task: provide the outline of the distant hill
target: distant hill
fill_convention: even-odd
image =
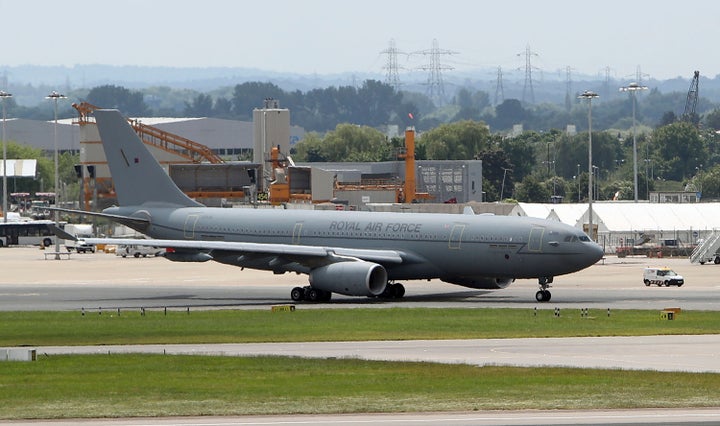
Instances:
[[[201,67],[191,68],[94,65],[60,66],[36,66],[30,65],[0,68],[0,88],[19,94],[15,101],[26,106],[33,106],[42,102],[44,97],[37,95],[50,90],[62,90],[67,92],[111,84],[137,90],[157,86],[165,86],[175,89],[185,89],[200,92],[208,92],[250,81],[270,82],[287,91],[299,90],[305,92],[312,89],[333,86],[359,85],[367,79],[386,80],[383,73],[364,73],[318,74],[306,75],[266,71],[252,68]],[[488,68],[470,72],[443,71],[444,93],[450,97],[461,87],[487,91],[492,99],[497,91],[497,68]],[[536,71],[533,76],[532,91],[536,103],[548,102],[562,104],[566,96],[567,85],[565,73]],[[606,82],[601,76],[574,75],[571,84],[573,95],[589,89],[595,91],[605,99],[612,99],[619,96],[618,88],[629,83],[630,79],[612,79]],[[524,74],[521,70],[503,71],[503,99],[522,99],[524,91],[530,102]],[[687,93],[693,73],[689,68],[686,78],[677,78],[663,81],[650,79],[641,83],[664,93],[676,92]],[[422,71],[411,71],[400,75],[401,89],[410,91],[427,92],[429,73]],[[720,102],[720,80],[717,76],[710,78],[703,76],[701,71],[699,95],[715,103]]]

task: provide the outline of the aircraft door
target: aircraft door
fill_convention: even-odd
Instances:
[[[195,239],[195,228],[200,217],[200,214],[191,214],[186,217],[184,228],[184,238],[189,239]]]
[[[542,243],[544,231],[546,229],[539,227],[533,227],[530,232],[528,243],[528,250],[534,252],[538,252],[542,251]]]
[[[457,250],[461,248],[462,236],[464,232],[466,224],[454,224],[450,234],[449,241],[449,249],[453,249]]]
[[[294,227],[292,237],[292,244],[300,244],[301,235],[303,224],[302,222],[297,222]]]

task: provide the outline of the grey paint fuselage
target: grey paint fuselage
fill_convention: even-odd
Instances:
[[[404,262],[384,264],[390,279],[424,279],[463,276],[526,278],[561,275],[579,270],[596,262],[602,255],[600,247],[589,241],[581,231],[561,223],[532,218],[483,215],[422,214],[295,210],[197,207],[144,209],[116,207],[107,209],[106,213],[149,218],[151,223],[146,233],[154,238],[173,240],[221,241],[382,250],[394,250],[400,252]],[[240,259],[235,255],[224,256],[214,251],[213,259],[240,266],[257,267],[267,263],[251,259]],[[280,268],[269,266],[261,269],[284,271]]]

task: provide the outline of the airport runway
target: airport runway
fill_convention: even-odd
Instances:
[[[307,284],[306,276],[286,274],[281,276],[212,263],[173,263],[161,258],[122,258],[108,254],[73,254],[69,260],[46,260],[38,248],[2,248],[0,252],[0,310],[35,310],[130,309],[168,307],[266,309],[272,305],[289,303],[290,288]],[[545,365],[567,365],[585,368],[629,368],[710,372],[720,372],[720,324],[716,335],[704,336],[653,336],[628,338],[536,339],[497,339],[432,342],[427,341],[251,345],[154,345],[139,347],[38,348],[38,353],[154,351],[169,353],[215,353],[225,355],[268,354],[278,353],[302,356],[353,356],[366,359],[423,360],[438,362],[540,366]],[[579,273],[554,278],[550,303],[539,304],[533,297],[538,286],[534,280],[519,280],[506,289],[492,291],[468,289],[436,281],[406,283],[406,297],[398,301],[337,296],[328,304],[298,304],[298,309],[408,306],[447,307],[497,307],[553,309],[659,309],[676,306],[686,310],[719,310],[720,265],[693,265],[686,259],[609,258]],[[355,415],[316,416],[90,420],[88,424],[124,425],[167,424],[216,425],[321,424],[390,424],[394,425],[441,424],[466,425],[505,424],[509,425],[554,424],[720,424],[720,409],[678,409],[674,410],[636,410],[556,411]],[[686,278],[684,287],[645,287],[641,280],[644,266],[670,266]],[[75,420],[64,423],[53,421],[54,425],[83,423]]]
[[[46,260],[38,248],[2,248],[0,252],[0,310],[63,310],[98,309],[172,307],[258,309],[290,302],[289,294],[292,287],[307,285],[307,276],[292,274],[277,275],[213,263],[174,263],[162,258],[123,258],[109,254],[73,254],[69,260]],[[687,310],[720,310],[720,265],[691,265],[687,259],[609,258],[579,273],[556,277],[552,289],[552,300],[547,303],[536,303],[534,296],[537,289],[536,280],[519,280],[502,290],[476,290],[443,283],[438,280],[405,282],[406,297],[396,301],[334,295],[330,303],[316,304],[302,303],[301,308],[422,306],[433,307],[481,307],[603,309],[662,309],[666,307],[680,307]],[[684,287],[645,287],[642,282],[642,271],[645,266],[670,266],[686,278]]]
[[[374,414],[319,415],[264,416],[220,417],[141,418],[129,419],[54,420],[25,422],[19,423],[24,425],[63,426],[92,425],[97,426],[167,426],[171,425],[202,426],[276,426],[280,425],[295,426],[320,425],[376,425],[407,426],[430,425],[474,426],[521,425],[636,425],[640,424],[655,425],[659,424],[672,425],[709,425],[718,424],[720,416],[716,409],[697,409],[690,411],[682,409],[645,409],[641,410],[597,410],[585,411],[535,410],[506,412],[502,411],[481,411],[469,413],[408,413]],[[1,420],[0,424],[8,424]]]

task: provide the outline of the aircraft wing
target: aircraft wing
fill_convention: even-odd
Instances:
[[[351,260],[361,260],[383,264],[398,264],[406,262],[421,261],[403,252],[394,250],[356,249],[339,247],[256,243],[191,240],[140,239],[92,238],[87,238],[82,241],[91,244],[102,244],[135,245],[203,251],[209,251],[211,256],[213,251],[228,252],[235,253],[239,256],[247,255],[256,256],[271,256],[284,257],[305,265],[319,265]]]

